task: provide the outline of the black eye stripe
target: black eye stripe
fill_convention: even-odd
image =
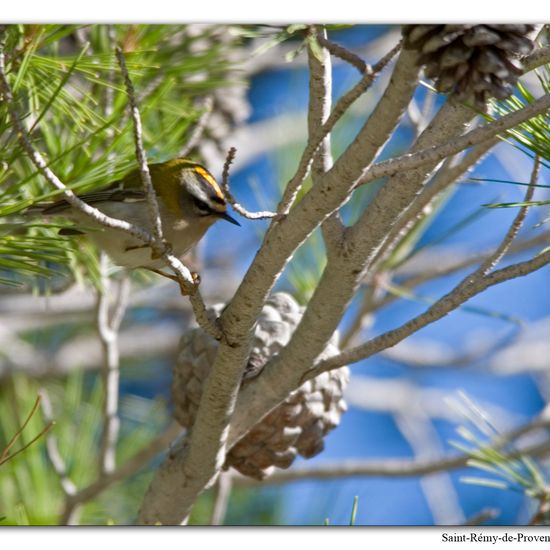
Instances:
[[[213,212],[209,205],[205,202],[195,197],[193,197],[193,201],[196,207],[200,212],[201,214],[206,215],[213,213]]]

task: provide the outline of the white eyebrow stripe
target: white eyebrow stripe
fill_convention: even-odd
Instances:
[[[198,198],[209,204],[211,201],[207,194],[202,187],[202,186],[193,181],[194,182],[187,182],[188,192],[197,198]]]
[[[187,190],[193,197],[206,203],[210,209],[214,212],[226,212],[226,205],[217,203],[213,201],[211,196],[207,193],[203,185],[196,181],[186,181]]]

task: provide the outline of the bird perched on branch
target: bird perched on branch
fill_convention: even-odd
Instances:
[[[171,253],[179,258],[197,244],[211,225],[221,219],[236,225],[241,225],[227,213],[227,204],[222,190],[212,175],[201,165],[185,159],[174,159],[166,162],[148,165],[153,187],[156,192],[164,239],[169,244]],[[75,222],[75,226],[60,230],[61,235],[85,234],[112,258],[115,264],[130,268],[145,268],[166,276],[159,269],[165,265],[163,259],[156,256],[150,246],[137,238],[122,230],[106,227],[72,206],[65,199],[53,203],[36,205],[30,209],[29,213],[50,216],[62,216]],[[152,234],[151,212],[139,170],[135,169],[124,177],[97,191],[80,194],[79,198],[108,216],[126,221]]]

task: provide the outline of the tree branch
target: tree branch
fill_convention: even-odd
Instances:
[[[66,464],[59,450],[57,439],[53,432],[47,436],[46,443],[46,449],[48,458],[60,482],[64,495],[64,512],[61,517],[59,525],[71,525],[76,524],[76,520],[79,510],[78,508],[68,508],[68,502],[77,493],[77,488],[70,478]],[[45,421],[52,425],[55,423],[53,413],[53,409],[49,395],[45,388],[41,388],[40,392],[42,413]]]
[[[327,49],[331,54],[352,65],[362,74],[364,74],[372,70],[363,59],[346,48],[330,40],[326,36],[326,32],[316,34],[316,38],[318,42],[322,47]]]
[[[365,476],[395,478],[421,476],[441,472],[465,468],[471,456],[467,454],[461,454],[454,456],[446,456],[435,459],[413,460],[386,459],[382,461],[364,460],[347,460],[335,462],[329,462],[315,466],[307,466],[285,470],[277,470],[270,476],[260,482],[244,476],[234,476],[233,482],[235,487],[253,487],[274,485],[310,479],[324,480],[329,479],[339,479],[344,477]],[[544,457],[550,453],[550,445],[547,441],[512,450],[504,455],[513,460],[519,456]],[[488,447],[500,450],[516,438],[516,429],[508,433],[502,434],[489,443]],[[538,418],[521,428],[521,435],[542,427],[548,427],[548,421],[542,425]]]
[[[260,377],[240,392],[239,399],[231,424],[229,446],[233,445],[260,419],[297,387],[304,367],[323,350],[334,329],[335,317],[339,319],[347,303],[356,273],[352,273],[343,263],[338,270],[336,263],[329,263],[301,322],[291,341],[277,358],[265,367]],[[282,233],[297,219],[294,229],[301,223],[311,223],[325,211],[329,214],[335,210],[333,204],[346,198],[356,179],[360,177],[364,168],[375,156],[390,136],[403,114],[416,86],[418,70],[414,62],[416,58],[409,50],[403,50],[398,59],[388,86],[373,112],[353,142],[324,176],[302,199],[266,238],[264,245],[268,251],[274,236]],[[329,317],[325,317],[323,308],[319,314],[321,303],[327,305],[329,299],[334,308]],[[257,274],[254,264],[245,277],[240,290]],[[224,314],[229,318],[235,299]],[[254,295],[255,288],[249,287],[247,295]],[[339,261],[348,252],[344,248],[339,257]],[[296,238],[296,228],[293,233],[289,238]],[[312,326],[316,327],[311,331],[307,329]],[[315,308],[311,308],[312,303],[316,304]]]
[[[415,169],[425,164],[438,162],[465,149],[479,144],[496,136],[533,117],[546,112],[550,109],[550,94],[546,94],[530,104],[495,121],[473,130],[442,145],[434,146],[416,152],[403,155],[376,164],[367,170],[359,185],[363,185],[380,178]]]
[[[318,53],[313,51],[308,43],[309,88],[308,123],[308,135],[312,136],[324,125],[330,115],[332,98],[332,67],[330,55],[326,49],[322,48],[322,59],[318,59]],[[333,165],[330,133],[328,133],[322,141],[317,152],[314,156],[311,167],[311,173],[313,185],[318,185],[324,175]],[[327,254],[331,254],[333,250],[338,248],[343,236],[344,227],[340,219],[339,213],[335,212],[325,220],[321,227],[323,237],[327,250]],[[318,31],[316,26],[311,26],[310,31],[311,35],[317,38],[321,45],[326,37],[326,29]]]
[[[272,224],[262,245],[234,297],[221,316],[220,320],[225,336],[221,343],[209,377],[205,385],[188,445],[170,455],[160,467],[145,497],[139,516],[139,523],[152,524],[156,523],[169,524],[180,523],[188,514],[198,494],[213,483],[224,461],[229,431],[229,424],[235,405],[243,371],[248,357],[254,324],[270,291],[285,265],[296,249],[318,225],[347,199],[349,192],[369,161],[369,155],[376,153],[380,144],[386,141],[404,111],[417,82],[418,69],[411,61],[417,54],[403,51],[397,63],[387,93],[351,147],[351,156],[344,154],[318,185],[313,188],[287,216]],[[247,411],[243,418],[241,410],[238,425],[244,418],[247,431],[268,410],[257,416],[254,411]],[[268,407],[272,408],[277,402],[267,399]],[[264,395],[273,394],[268,389]]]
[[[308,373],[305,379],[310,379],[323,372],[365,359],[376,353],[393,346],[411,334],[441,318],[460,305],[475,295],[499,283],[529,274],[550,263],[550,250],[530,260],[512,265],[494,272],[481,278],[477,278],[473,283],[469,284],[472,276],[467,277],[449,293],[438,301],[425,312],[414,318],[396,329],[387,332],[375,338],[364,344],[343,352],[337,356],[322,360]]]
[[[550,63],[550,46],[546,46],[537,49],[529,55],[522,59],[522,64],[524,68],[524,73],[535,69],[543,65]]]
[[[239,204],[231,192],[229,182],[229,169],[235,158],[236,152],[236,148],[232,147],[228,151],[222,174],[222,186],[226,200],[232,205],[233,209],[245,218],[254,220],[259,219],[268,219],[276,217],[276,213],[266,211],[254,212],[250,212]]]
[[[216,493],[211,517],[210,521],[210,525],[223,525],[226,514],[233,483],[233,475],[229,472],[222,472],[218,478],[216,486]]]
[[[467,455],[461,455],[454,457],[445,457],[435,460],[421,460],[417,461],[390,459],[386,459],[382,461],[352,460],[286,470],[277,471],[260,483],[250,478],[238,477],[234,480],[235,487],[261,486],[277,485],[297,481],[312,479],[321,480],[360,476],[396,478],[422,476],[467,467],[467,462],[471,457]],[[550,444],[546,442],[541,444],[534,445],[506,454],[510,458],[516,458],[521,455],[526,455],[535,457],[539,456],[544,457],[550,453]]]
[[[166,247],[163,233],[162,222],[156,193],[152,181],[143,144],[141,119],[135,96],[135,91],[126,64],[124,55],[121,48],[117,46],[115,51],[124,80],[128,96],[131,115],[133,123],[136,157],[143,187],[147,198],[147,204],[149,211],[149,216],[154,238],[155,246],[155,253],[160,257],[165,251]]]
[[[409,290],[434,279],[448,275],[484,261],[492,255],[494,251],[486,251],[479,253],[471,253],[466,258],[457,261],[448,265],[439,265],[432,269],[428,269],[424,272],[417,275],[413,275],[403,280],[400,286],[405,289]],[[550,230],[533,237],[511,244],[508,254],[518,254],[537,246],[546,244],[550,236]],[[394,294],[389,294],[373,303],[365,310],[365,314],[379,309],[393,302],[398,296]]]
[[[369,89],[377,75],[382,71],[401,48],[400,42],[372,68],[372,72],[366,73],[360,81],[350,90],[340,98],[323,126],[310,137],[302,155],[298,168],[293,178],[287,183],[283,196],[277,209],[278,214],[282,216],[287,214],[309,172],[314,156],[324,139],[332,130],[343,115],[354,102]]]
[[[63,491],[67,497],[76,494],[76,487],[69,477],[67,468],[65,462],[62,457],[57,443],[57,439],[54,433],[49,433],[46,440],[46,446],[48,457],[53,467],[55,472],[59,478]],[[42,413],[46,423],[54,425],[55,421],[53,414],[53,410],[49,394],[45,388],[41,388],[40,391]]]
[[[98,291],[97,306],[97,327],[103,351],[103,366],[102,371],[104,396],[103,407],[103,428],[101,436],[99,458],[99,466],[100,476],[113,471],[116,465],[116,448],[120,423],[118,416],[119,380],[120,374],[119,370],[120,358],[118,339],[118,331],[128,302],[129,286],[129,281],[126,276],[120,283],[117,295],[115,308],[111,316],[109,312],[110,300],[110,282],[108,274],[108,259],[105,253],[101,253],[100,260],[100,267],[101,287]]]
[[[512,243],[521,229],[527,213],[529,206],[522,206],[519,210],[516,216],[502,241],[493,254],[484,261],[478,269],[476,273],[480,276],[484,276],[492,270],[508,252]],[[524,202],[530,202],[534,193],[540,170],[540,158],[536,155],[532,172],[530,179],[530,183],[526,191]]]

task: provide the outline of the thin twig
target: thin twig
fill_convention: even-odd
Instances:
[[[26,419],[23,423],[18,429],[7,444],[0,455],[0,464],[6,461],[5,459],[8,455],[11,448],[16,442],[21,435],[23,431],[26,427],[35,413],[40,403],[40,394],[36,400],[29,414]]]
[[[51,463],[54,470],[59,479],[63,491],[66,497],[74,495],[77,490],[75,485],[70,478],[68,474],[68,470],[65,462],[59,450],[57,439],[53,431],[46,437],[46,447],[48,459]],[[45,421],[49,424],[54,424],[53,409],[49,395],[45,388],[41,388],[40,391],[42,415]]]
[[[515,218],[502,241],[493,254],[482,263],[478,271],[482,275],[487,275],[507,253],[512,243],[516,237],[524,222],[529,206],[522,206],[519,210]],[[530,183],[523,201],[527,203],[531,201],[535,190],[540,170],[540,158],[536,155],[532,172],[530,179]]]
[[[468,518],[463,524],[465,526],[478,526],[490,520],[494,519],[498,517],[500,513],[497,509],[487,508],[482,510],[476,514]]]
[[[41,397],[39,394],[29,414],[26,419],[10,440],[0,455],[0,466],[13,458],[27,449],[50,430],[54,424],[53,422],[48,422],[44,428],[33,438],[29,442],[12,454],[9,454],[9,451],[19,438],[35,413],[41,401]]]
[[[346,48],[332,41],[319,32],[315,37],[320,45],[328,50],[333,55],[352,65],[362,74],[364,74],[372,70],[370,66],[361,58]]]
[[[81,489],[69,499],[64,511],[63,516],[70,517],[71,510],[90,500],[96,496],[116,482],[127,478],[141,470],[156,456],[163,451],[181,434],[182,430],[181,426],[174,421],[159,435],[153,439],[142,449],[113,471],[99,478],[86,487]]]
[[[458,294],[463,289],[473,285],[488,275],[500,261],[509,249],[512,243],[522,226],[527,212],[528,206],[523,206],[519,211],[499,245],[491,255],[471,274],[466,277],[455,289]],[[540,167],[540,159],[536,157],[530,181],[530,185],[526,192],[525,201],[530,200],[533,194],[538,176]]]
[[[114,311],[110,316],[110,282],[108,274],[108,260],[105,253],[101,253],[100,259],[101,287],[98,292],[97,305],[97,327],[103,351],[103,367],[102,372],[104,393],[103,410],[103,427],[101,438],[99,457],[99,468],[100,476],[113,471],[116,465],[116,448],[120,423],[118,415],[120,352],[118,342],[118,331],[127,306],[129,291],[129,278],[122,279],[119,286]]]
[[[366,73],[360,81],[351,89],[339,99],[327,120],[319,129],[317,133],[311,136],[305,148],[301,158],[296,172],[292,179],[288,182],[277,210],[278,216],[285,216],[290,209],[300,189],[308,174],[316,152],[321,145],[324,139],[332,130],[337,123],[348,109],[372,84],[377,76],[389,63],[401,48],[401,43],[399,43],[372,68],[372,72]]]
[[[206,308],[198,289],[198,285],[194,280],[189,271],[178,258],[169,252],[169,247],[164,238],[158,200],[152,182],[143,145],[141,119],[135,96],[135,91],[125,61],[124,55],[121,49],[117,46],[116,53],[124,79],[132,115],[136,153],[143,185],[147,195],[151,223],[154,230],[154,239],[151,245],[156,256],[163,259],[174,272],[183,291],[194,298],[190,300],[194,310],[197,321],[206,332],[219,341],[223,336],[223,332],[216,321],[211,321],[205,313]]]
[[[470,131],[441,145],[436,145],[413,153],[409,153],[375,164],[368,169],[362,179],[357,183],[357,187],[383,177],[392,176],[400,172],[405,172],[427,164],[436,163],[469,147],[477,145],[494,137],[533,117],[546,112],[550,109],[550,92],[524,107],[497,120]]]
[[[484,261],[492,255],[494,251],[486,252],[472,254],[465,258],[449,265],[436,266],[435,268],[409,277],[403,280],[400,285],[404,290],[411,290],[424,283],[440,277],[443,277]],[[547,243],[550,236],[550,230],[533,237],[524,240],[512,245],[509,250],[509,254],[517,254],[539,245],[543,245]],[[366,310],[366,313],[381,309],[394,301],[398,298],[397,294],[393,293],[387,295],[371,304],[371,307]]]
[[[128,97],[133,123],[136,156],[143,186],[146,195],[151,225],[156,243],[156,252],[159,256],[163,253],[165,248],[159,243],[164,243],[162,223],[158,201],[151,177],[143,144],[141,119],[135,96],[135,91],[126,64],[124,55],[121,48],[117,46],[115,49],[116,55],[123,75]]]
[[[232,488],[233,475],[229,472],[222,472],[218,478],[216,485],[216,493],[211,517],[210,521],[210,525],[223,525],[227,510]]]
[[[0,464],[1,465],[9,460],[13,459],[13,458],[26,450],[31,446],[43,436],[49,432],[52,428],[54,424],[52,423],[45,426],[39,433],[20,449],[13,453],[7,456]]]
[[[229,169],[236,156],[236,148],[231,147],[227,154],[222,173],[222,186],[226,200],[232,205],[233,209],[245,218],[254,220],[261,219],[267,219],[275,217],[276,213],[267,211],[253,212],[248,211],[238,203],[230,191],[229,178]]]
[[[310,479],[340,479],[345,477],[368,476],[395,478],[421,476],[439,472],[460,469],[468,466],[468,461],[472,458],[470,454],[461,454],[454,456],[444,456],[436,459],[420,460],[385,459],[380,461],[372,460],[345,460],[336,462],[326,462],[319,465],[283,470],[278,470],[261,482],[261,486],[281,484]],[[502,453],[506,458],[513,459],[521,456],[542,457],[547,456],[550,451],[549,441],[544,442],[504,452]],[[235,487],[260,486],[260,482],[244,476],[235,476],[233,482]],[[507,444],[508,440],[502,433],[497,442],[492,443],[489,447],[500,450]]]
[[[494,285],[531,273],[550,263],[550,251],[546,251],[532,259],[503,268],[483,277],[479,277],[474,274],[468,276],[450,292],[431,306],[428,310],[398,327],[374,338],[364,344],[357,346],[330,358],[319,361],[312,370],[307,371],[303,378],[304,381],[313,378],[323,372],[337,368],[347,364],[356,362],[395,345],[411,334],[441,318],[475,295]]]

